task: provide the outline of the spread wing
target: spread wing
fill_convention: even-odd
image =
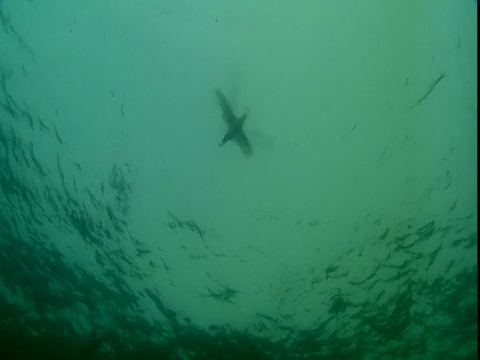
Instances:
[[[235,136],[234,139],[240,147],[243,153],[243,154],[247,156],[252,155],[252,148],[250,142],[246,136],[242,129],[241,128]]]
[[[216,95],[223,113],[223,118],[225,122],[226,122],[228,126],[232,126],[233,125],[235,121],[235,117],[229,103],[225,96],[220,90],[216,89],[215,92]]]

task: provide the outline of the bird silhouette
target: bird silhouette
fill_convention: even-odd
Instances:
[[[244,132],[243,127],[245,121],[247,117],[247,112],[240,117],[235,116],[231,107],[226,97],[221,90],[217,89],[216,88],[215,93],[219,102],[222,112],[223,118],[228,127],[227,131],[222,139],[219,144],[220,147],[223,147],[228,141],[233,140],[239,145],[244,155],[248,156],[252,154],[252,148],[250,142]]]

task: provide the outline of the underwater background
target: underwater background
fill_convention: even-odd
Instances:
[[[303,1],[85,0],[2,0],[0,4],[0,359],[477,359],[477,6],[475,1],[442,0],[400,1]],[[223,90],[236,115],[249,113],[244,128],[254,152],[247,158],[233,141],[217,147],[226,130],[214,89]]]

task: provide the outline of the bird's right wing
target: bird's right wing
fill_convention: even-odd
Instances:
[[[235,117],[228,101],[223,93],[218,89],[216,89],[215,92],[216,95],[223,113],[223,118],[226,123],[230,126],[234,124]]]
[[[245,156],[249,156],[252,155],[252,148],[249,140],[246,136],[243,130],[244,129],[240,129],[234,138],[234,139],[240,147],[242,151]]]

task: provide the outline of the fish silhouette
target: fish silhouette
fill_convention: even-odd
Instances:
[[[247,117],[247,112],[240,117],[236,117],[226,97],[220,90],[216,89],[215,93],[219,102],[222,112],[223,118],[228,127],[227,131],[222,139],[219,144],[220,147],[223,147],[228,141],[233,140],[239,145],[244,155],[248,156],[252,154],[252,148],[250,142],[244,132],[243,127],[245,121]]]

